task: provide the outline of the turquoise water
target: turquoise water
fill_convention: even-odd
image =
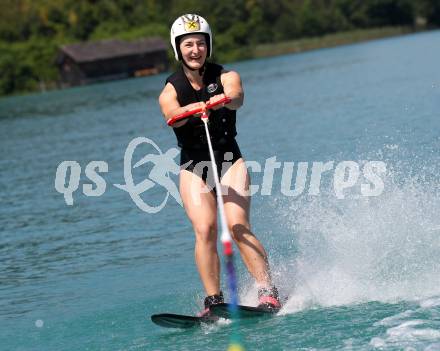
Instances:
[[[278,317],[243,321],[238,329],[248,350],[415,350],[440,350],[440,172],[440,69],[440,31],[436,31],[347,46],[228,65],[241,73],[247,98],[238,118],[239,142],[245,158],[263,164],[274,155],[279,162],[305,162],[309,166],[304,190],[299,196],[286,196],[281,189],[282,168],[275,169],[270,195],[260,191],[253,196],[252,227],[269,252],[275,280],[287,302]],[[152,139],[163,152],[176,145],[173,135],[162,119],[156,100],[166,75],[161,75],[42,94],[0,99],[0,346],[6,350],[225,350],[235,324],[225,321],[200,329],[185,331],[161,329],[150,322],[149,315],[162,312],[195,314],[200,308],[203,295],[193,261],[193,231],[176,199],[169,197],[165,207],[156,214],[142,212],[127,193],[112,184],[124,184],[124,152],[132,139],[142,136]],[[387,165],[380,196],[361,196],[362,173],[356,184],[342,191],[344,198],[337,198],[334,186],[336,164],[353,160],[362,169],[367,161],[380,161]],[[73,194],[73,205],[69,207],[55,188],[56,167],[64,160],[77,161],[81,168],[80,188]],[[84,196],[81,186],[90,182],[84,172],[89,161],[106,161],[109,172],[101,174],[107,185],[103,196]],[[237,259],[241,303],[255,303],[255,286]],[[332,162],[335,167],[322,175],[319,193],[310,191],[312,162]],[[159,205],[168,193],[158,184],[141,195],[150,205]],[[144,143],[134,153],[135,162],[155,149]],[[147,165],[132,171],[136,181],[144,180],[150,171]],[[263,185],[263,173],[252,172],[253,184]]]

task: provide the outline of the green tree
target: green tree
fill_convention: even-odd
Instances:
[[[374,26],[397,25],[413,24],[415,15],[413,3],[411,0],[371,0],[367,2],[368,4],[368,8],[367,13],[370,20],[370,26]]]

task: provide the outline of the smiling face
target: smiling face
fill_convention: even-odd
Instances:
[[[207,55],[207,46],[206,39],[205,35],[201,34],[193,34],[185,36],[181,40],[179,46],[182,58],[185,62],[190,68],[195,70],[201,68],[205,62]]]

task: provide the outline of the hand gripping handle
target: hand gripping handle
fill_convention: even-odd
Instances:
[[[171,126],[178,121],[189,117],[197,113],[198,113],[202,112],[202,108],[196,108],[198,109],[191,110],[175,116],[169,119],[167,122],[168,125]],[[231,102],[231,98],[227,97],[222,98],[222,99],[215,102],[211,104],[206,104],[206,109],[210,109],[220,104],[227,104]]]

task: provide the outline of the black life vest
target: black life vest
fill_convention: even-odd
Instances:
[[[210,97],[223,93],[223,88],[220,77],[223,67],[216,64],[207,62],[203,76],[203,88],[199,90],[195,90],[191,85],[181,66],[178,71],[168,77],[166,82],[173,85],[177,93],[177,98],[180,106],[185,106],[191,103],[209,100]],[[211,110],[208,122],[208,127],[211,137],[211,141],[214,149],[221,149],[229,145],[234,139],[237,134],[236,129],[236,111],[223,108],[216,110]],[[186,124],[172,129],[176,135],[179,147],[193,149],[206,149],[207,140],[202,120],[198,117],[190,117]]]

